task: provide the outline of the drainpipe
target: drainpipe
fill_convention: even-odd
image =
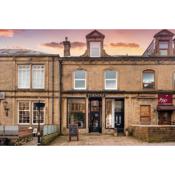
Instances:
[[[60,114],[59,112],[60,120],[60,134],[62,134],[62,60],[59,60],[59,92],[60,90],[59,97],[59,107],[60,111],[59,109]]]
[[[52,57],[52,124],[54,124],[54,57]]]

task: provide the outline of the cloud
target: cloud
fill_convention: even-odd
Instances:
[[[0,29],[0,37],[13,37],[13,36],[15,32],[14,30],[2,29]]]
[[[42,44],[43,46],[53,48],[63,48],[63,42],[57,43],[59,42],[48,42],[50,43],[46,43]],[[86,46],[86,44],[82,42],[76,41],[71,43],[71,48],[75,49],[76,48],[82,48]]]
[[[61,43],[54,42],[51,42],[42,44],[44,46],[54,48],[63,48],[63,44]]]
[[[110,43],[110,46],[115,47],[121,47],[134,48],[139,48],[140,47],[139,44],[135,43],[127,43],[119,42],[117,43]]]

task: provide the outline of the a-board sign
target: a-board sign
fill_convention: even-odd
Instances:
[[[69,141],[71,141],[71,137],[77,137],[77,141],[78,139],[78,125],[76,124],[70,124],[69,127]]]

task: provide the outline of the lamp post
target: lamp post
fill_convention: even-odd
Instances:
[[[43,103],[39,100],[36,104],[35,102],[35,107],[38,111],[38,129],[37,133],[38,141],[37,145],[40,145],[41,143],[41,132],[40,123],[41,111],[40,113],[41,108],[44,108],[45,104]]]

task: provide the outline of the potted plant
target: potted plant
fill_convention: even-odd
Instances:
[[[125,130],[125,136],[128,136],[129,135],[129,131],[127,127]]]

